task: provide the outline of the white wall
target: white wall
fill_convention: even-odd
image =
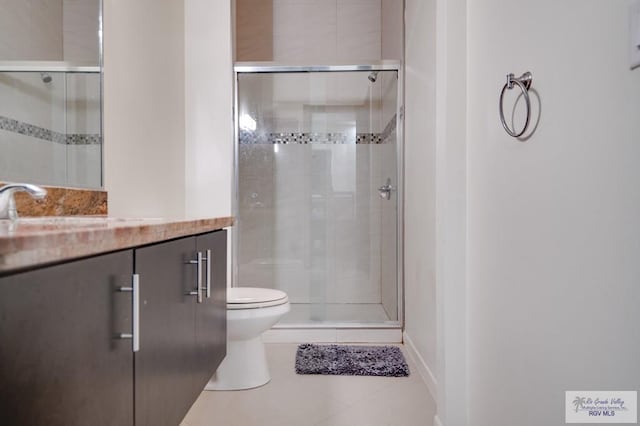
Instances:
[[[232,48],[231,35],[231,2],[214,0],[185,0],[185,126],[186,136],[185,167],[186,215],[192,217],[231,216],[234,131],[232,110],[233,94]]]
[[[132,2],[104,0],[104,87],[105,187],[109,195],[109,213],[115,216],[182,217],[185,213],[185,88],[184,1],[164,0],[147,0]]]
[[[435,250],[436,246],[435,209],[436,170],[435,165],[436,133],[435,112],[436,78],[435,1],[407,0],[405,14],[405,49],[406,72],[405,109],[405,192],[404,245],[405,340],[416,349],[423,362],[424,374],[434,376],[436,372],[436,289]]]
[[[405,116],[405,191],[405,342],[417,359],[419,369],[438,404],[435,425],[467,425],[466,288],[466,105],[467,101],[466,82],[466,0],[436,0],[427,2],[407,0],[405,14],[406,107]]]
[[[155,1],[124,3],[113,0],[105,0],[104,8],[105,66],[105,185],[109,195],[109,214],[117,216],[184,217],[214,217],[231,215],[231,200],[233,153],[231,29],[231,2],[213,0]]]
[[[436,201],[436,283],[437,325],[437,372],[438,384],[437,401],[438,407],[437,419],[445,425],[466,425],[468,420],[467,385],[467,340],[466,327],[468,322],[466,293],[467,261],[466,255],[467,217],[467,111],[467,0],[438,0],[436,7]]]
[[[640,316],[639,255],[640,251],[640,143],[640,70],[629,71],[627,0],[573,0],[567,1],[477,0],[468,2],[468,162],[469,182],[468,289],[470,424],[477,426],[531,426],[564,424],[564,390],[637,390],[640,383]],[[521,73],[526,70],[533,72],[533,87],[541,99],[542,111],[538,130],[524,143],[506,135],[497,117],[497,100],[507,72]],[[526,19],[518,19],[517,11],[526,11]]]

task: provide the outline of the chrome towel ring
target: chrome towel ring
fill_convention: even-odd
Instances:
[[[507,82],[502,89],[500,96],[499,109],[500,119],[503,127],[508,134],[513,137],[521,137],[527,129],[529,125],[531,116],[531,105],[528,90],[530,89],[532,82],[532,74],[528,71],[516,78],[513,73],[507,74]],[[516,132],[516,129],[511,130],[508,126],[505,120],[503,106],[503,100],[506,89],[512,90],[515,84],[520,88],[525,100],[527,112],[526,115],[526,120],[524,126],[520,132]]]

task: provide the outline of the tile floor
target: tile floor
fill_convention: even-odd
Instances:
[[[262,387],[250,390],[225,392],[203,392],[197,400],[183,421],[182,426],[339,426],[432,426],[435,412],[435,403],[403,346],[399,345],[405,354],[411,373],[409,377],[403,378],[297,375],[293,369],[297,344],[267,344],[267,351],[272,377],[271,382]]]

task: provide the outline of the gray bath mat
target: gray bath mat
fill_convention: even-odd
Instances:
[[[298,348],[296,356],[295,369],[297,374],[349,375],[378,376],[404,377],[409,375],[409,369],[402,353],[398,347],[390,346],[366,346],[302,344]]]

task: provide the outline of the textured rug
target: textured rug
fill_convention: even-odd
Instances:
[[[409,375],[409,369],[402,353],[398,347],[390,346],[366,346],[302,344],[298,348],[296,356],[295,369],[297,374],[347,375],[405,377]]]

